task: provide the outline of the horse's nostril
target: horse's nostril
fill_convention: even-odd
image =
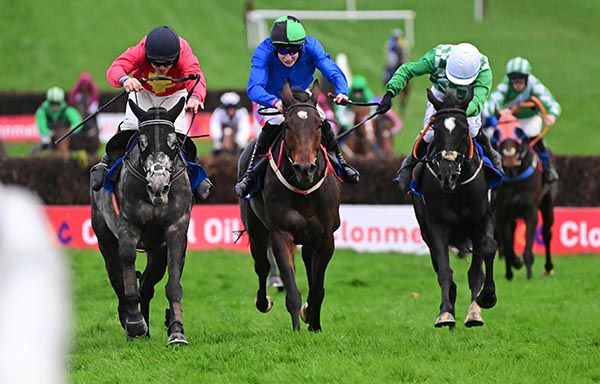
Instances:
[[[302,168],[299,164],[293,164],[292,167],[293,168],[295,172],[301,172]]]
[[[316,164],[310,164],[309,168],[309,172],[312,173],[316,170],[317,166]]]

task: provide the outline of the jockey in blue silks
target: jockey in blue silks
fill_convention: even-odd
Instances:
[[[348,100],[348,84],[343,72],[333,61],[316,38],[306,35],[304,28],[298,19],[291,16],[283,16],[274,21],[270,36],[266,38],[258,45],[253,54],[250,76],[247,87],[247,94],[252,101],[262,106],[271,107],[283,111],[283,105],[280,96],[286,81],[294,88],[308,89],[314,80],[314,73],[317,68],[333,86],[336,95],[333,102],[340,104]],[[251,192],[256,180],[256,167],[259,156],[265,153],[272,142],[278,135],[280,126],[284,120],[283,115],[266,116],[266,122],[257,138],[247,171],[237,183],[235,187],[238,196],[245,196]],[[342,179],[347,182],[358,183],[359,173],[344,161],[330,126],[323,111],[319,110],[322,121],[321,127],[323,140],[326,149],[335,153],[340,165]]]

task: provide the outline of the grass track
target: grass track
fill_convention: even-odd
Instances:
[[[395,382],[534,383],[598,382],[600,378],[600,334],[596,328],[600,312],[597,296],[600,286],[596,272],[600,267],[600,258],[585,256],[556,258],[556,276],[542,277],[543,259],[536,260],[534,280],[527,282],[521,270],[510,284],[502,277],[503,263],[496,263],[496,279],[499,301],[495,308],[482,312],[486,323],[482,328],[466,329],[462,324],[468,305],[467,262],[454,258],[452,262],[458,287],[457,316],[458,325],[455,332],[432,327],[440,299],[438,286],[428,257],[393,254],[361,254],[349,251],[337,251],[328,271],[322,317],[323,333],[309,334],[304,324],[300,333],[292,333],[290,319],[284,305],[284,295],[274,292],[275,306],[269,314],[260,314],[253,305],[256,282],[251,259],[247,254],[219,252],[189,252],[183,279],[185,328],[190,344],[187,348],[167,348],[163,322],[165,306],[164,281],[158,284],[151,311],[150,327],[153,338],[127,342],[117,320],[116,299],[109,285],[100,255],[95,252],[69,252],[75,296],[75,335],[69,362],[69,375],[72,383],[230,383],[301,382],[370,383]],[[297,279],[304,298],[307,292],[303,266],[298,256]]]

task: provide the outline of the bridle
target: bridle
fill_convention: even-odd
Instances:
[[[467,135],[469,142],[469,149],[467,155],[458,151],[442,149],[431,156],[429,156],[425,162],[428,170],[437,178],[437,174],[433,168],[439,168],[443,160],[456,162],[456,175],[459,180],[465,163],[473,159],[474,153],[474,148],[473,140],[468,131],[468,123],[466,119],[466,111],[458,108],[445,108],[437,111],[431,118],[433,121],[437,121],[440,115],[449,113],[458,114],[465,118],[465,123],[467,126]],[[474,180],[481,170],[483,166],[483,159],[479,158],[479,163],[477,168],[473,175],[467,179],[459,182],[459,185],[464,185],[469,183]],[[427,129],[429,129],[433,126],[432,122]]]
[[[136,145],[140,154],[137,165],[147,174],[145,175],[139,171],[136,165],[132,164],[130,160],[130,154],[131,150],[129,150],[124,158],[124,162],[126,166],[136,178],[146,183],[150,181],[150,178],[159,175],[164,175],[168,173],[170,176],[168,186],[170,186],[186,172],[186,166],[182,167],[175,171],[175,167],[180,157],[183,160],[185,165],[185,159],[184,159],[180,149],[178,139],[177,142],[176,149],[177,153],[172,159],[171,167],[166,168],[159,164],[155,163],[151,164],[150,168],[146,167],[143,161],[141,144],[139,140],[140,130],[137,131],[135,140],[137,141]],[[174,124],[170,121],[163,119],[150,119],[139,124],[139,128],[151,125],[155,126],[166,125],[172,128],[174,133],[175,130]],[[159,128],[158,127],[154,130],[155,140],[154,139],[155,145],[154,152],[160,152]]]

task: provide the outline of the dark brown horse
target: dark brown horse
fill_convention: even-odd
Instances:
[[[532,277],[533,254],[532,250],[535,239],[538,222],[538,209],[541,213],[543,222],[542,235],[546,253],[545,271],[548,275],[553,273],[550,244],[552,236],[552,227],[554,220],[553,206],[557,192],[557,183],[543,183],[539,160],[527,140],[522,140],[518,133],[519,123],[511,111],[506,110],[499,117],[498,130],[500,134],[498,148],[502,157],[503,165],[506,174],[501,185],[497,191],[495,214],[500,255],[504,257],[506,262],[506,278],[510,281],[513,277],[512,268],[520,269],[523,262],[514,252],[514,235],[517,219],[523,219],[526,227],[525,236],[525,246],[523,256],[527,272],[527,279]]]
[[[321,145],[321,119],[315,107],[320,90],[316,81],[311,90],[312,97],[302,90],[292,92],[287,83],[281,94],[284,107],[283,141],[276,141],[266,174],[262,191],[253,199],[240,201],[241,216],[250,239],[250,246],[259,283],[255,301],[256,308],[262,312],[269,312],[274,301],[266,295],[266,285],[269,268],[267,249],[271,245],[286,291],[286,307],[291,316],[293,330],[300,330],[300,317],[309,324],[309,331],[321,331],[320,319],[321,307],[324,297],[324,282],[326,268],[334,252],[334,241],[333,234],[340,224],[339,212],[340,190],[338,182],[332,173],[326,154]],[[303,305],[295,278],[294,255],[297,243],[302,245],[302,257],[306,268],[309,286],[307,303]],[[253,143],[242,152],[238,166],[239,177],[246,171]]]

